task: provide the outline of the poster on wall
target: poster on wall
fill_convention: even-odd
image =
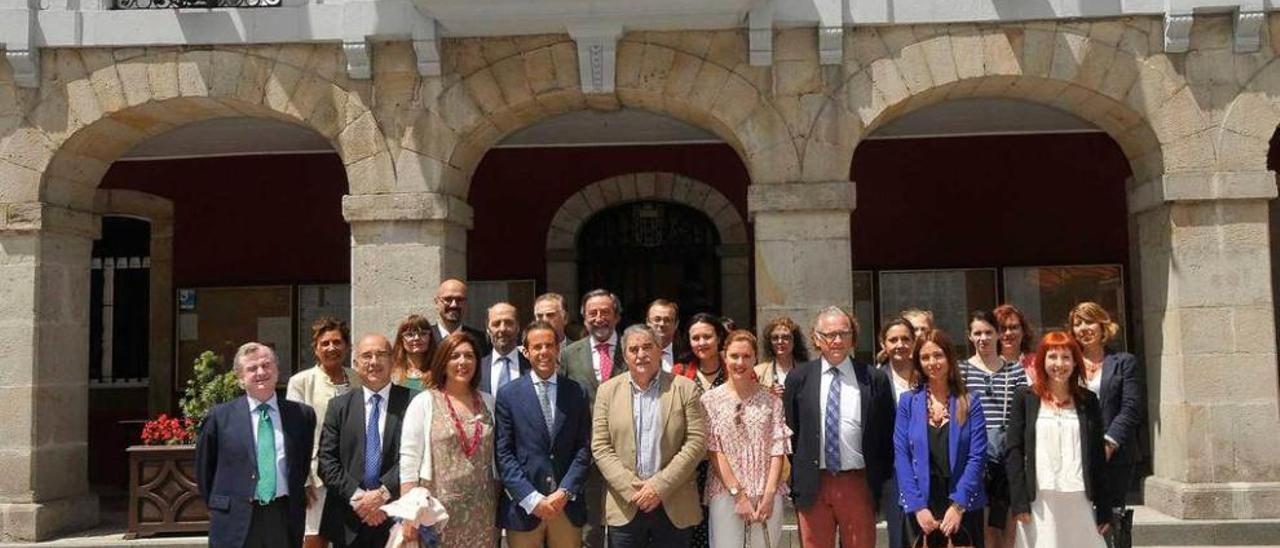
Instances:
[[[179,288],[177,293],[190,292],[193,310],[178,313],[178,330],[174,382],[176,391],[181,392],[192,375],[192,363],[203,351],[212,351],[221,357],[224,370],[231,370],[233,357],[241,344],[268,336],[281,360],[282,364],[292,363],[293,352],[292,325],[294,310],[292,286],[258,286],[251,287]],[[281,383],[285,382],[288,376],[287,371],[281,371]]]

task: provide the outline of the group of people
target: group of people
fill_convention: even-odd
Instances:
[[[1032,349],[1030,328],[1015,307],[974,314],[968,328],[973,357],[958,361],[952,341],[920,310],[884,323],[878,365],[861,364],[850,355],[859,334],[857,318],[835,306],[819,311],[807,335],[790,317],[774,318],[757,336],[709,313],[692,315],[679,342],[679,305],[660,298],[649,305],[643,322],[618,331],[622,310],[618,297],[605,289],[590,291],[580,301],[585,337],[570,342],[563,296],[548,292],[535,300],[532,323],[520,327],[516,306],[502,302],[489,307],[484,331],[463,325],[467,285],[447,279],[434,296],[439,324],[414,314],[401,321],[393,338],[368,333],[352,344],[344,322],[326,318],[314,323],[312,337],[316,366],[291,376],[285,398],[276,397],[279,365],[270,346],[247,342],[236,354],[233,367],[247,395],[210,411],[197,443],[197,478],[210,512],[210,546],[238,547],[407,545],[489,548],[498,545],[501,530],[511,547],[778,546],[784,505],[794,504],[804,547],[874,547],[878,506],[883,512],[894,548],[966,540],[977,546],[1079,546],[1088,534],[1101,539],[1130,479],[1142,404],[1141,372],[1132,356],[1103,350],[1117,328],[1100,306],[1085,302],[1071,312],[1072,333],[1050,332]],[[423,487],[449,516],[429,530],[389,518],[386,504]],[[820,354],[809,360],[806,338]]]

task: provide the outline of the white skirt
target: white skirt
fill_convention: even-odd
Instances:
[[[1091,503],[1084,492],[1064,492],[1040,490],[1031,505],[1031,521],[1027,523],[1017,523],[1016,548],[1106,548],[1105,541],[1098,532]]]

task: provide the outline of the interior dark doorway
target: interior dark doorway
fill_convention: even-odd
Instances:
[[[623,318],[620,327],[644,322],[645,306],[654,299],[664,298],[676,301],[680,305],[681,326],[691,316],[699,312],[717,312],[721,309],[720,262],[715,250],[721,239],[712,221],[702,212],[680,204],[654,201],[640,201],[600,211],[586,222],[578,236],[579,293],[596,288],[606,288],[618,295],[623,303]]]

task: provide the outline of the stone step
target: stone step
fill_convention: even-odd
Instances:
[[[1198,547],[1251,547],[1268,546],[1280,548],[1280,519],[1270,520],[1181,520],[1160,513],[1150,508],[1140,506],[1135,508],[1135,522],[1134,541],[1136,546],[1193,548]],[[0,543],[0,548],[39,547],[133,547],[160,548],[191,548],[207,546],[207,538],[202,536],[169,537],[129,540],[123,540],[123,529],[118,526],[101,528],[55,540],[37,543]],[[788,509],[784,522],[783,540],[774,548],[801,548],[793,512]],[[877,545],[882,548],[887,546],[884,524],[878,526]]]

